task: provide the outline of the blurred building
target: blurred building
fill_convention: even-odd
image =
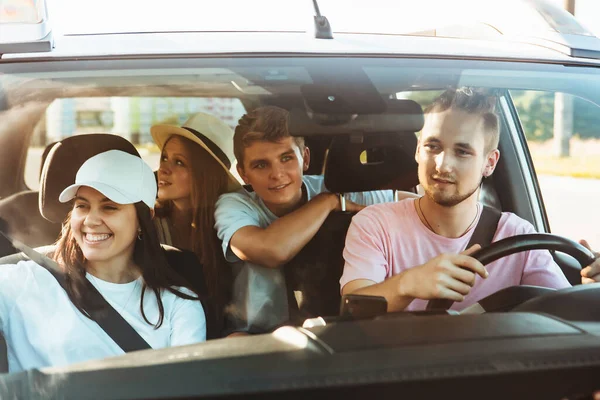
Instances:
[[[162,123],[181,125],[191,114],[202,111],[216,116],[234,129],[238,120],[245,112],[244,108],[239,99],[217,98],[203,98],[111,97],[105,98],[81,98],[57,99],[49,107],[46,113],[46,126],[38,131],[35,139],[37,146],[42,146],[72,135],[90,133],[109,133],[118,134],[137,144],[151,143],[150,128],[153,124]]]

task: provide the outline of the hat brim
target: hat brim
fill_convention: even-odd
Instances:
[[[239,190],[242,186],[238,180],[220,159],[220,158],[215,155],[202,140],[186,129],[177,126],[169,125],[155,125],[150,128],[151,135],[154,141],[158,146],[161,151],[171,136],[176,135],[181,136],[194,142],[201,146],[212,158],[216,160],[225,171],[228,178],[228,186],[227,191],[231,192]]]
[[[70,201],[76,197],[79,188],[84,187],[89,187],[96,190],[115,203],[120,204],[133,204],[142,201],[152,209],[154,208],[154,198],[150,203],[150,199],[142,200],[144,199],[133,199],[111,186],[98,182],[86,182],[82,183],[74,184],[68,187],[60,194],[59,199],[62,204]]]

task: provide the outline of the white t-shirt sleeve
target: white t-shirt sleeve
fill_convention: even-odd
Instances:
[[[171,327],[170,346],[177,346],[197,343],[206,341],[206,320],[204,311],[201,302],[197,300],[190,300],[176,297],[171,315],[171,319],[170,323]],[[178,288],[179,291],[194,296],[194,293],[184,288]]]
[[[343,255],[345,262],[343,273],[340,280],[340,288],[342,288],[351,281],[361,279],[367,279],[379,283],[384,281],[388,273],[389,267],[388,261],[386,255],[385,233],[378,221],[376,209],[369,207],[360,212],[353,218],[347,233]]]
[[[7,265],[0,265],[0,331],[3,332],[6,325],[7,319],[10,315],[18,300],[20,295],[24,293],[24,289],[32,279],[32,270],[25,264],[34,262],[30,261],[22,261],[17,264]]]
[[[244,199],[243,195],[238,193],[229,193],[221,195],[216,204],[215,211],[215,227],[218,237],[222,242],[222,247],[226,261],[236,262],[240,260],[229,247],[231,238],[240,228],[247,226],[260,226],[259,218],[256,209],[252,206],[251,201]]]

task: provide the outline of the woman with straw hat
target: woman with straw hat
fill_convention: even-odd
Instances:
[[[203,265],[203,272],[209,295],[214,301],[217,320],[220,325],[223,320],[224,309],[229,302],[232,282],[230,268],[224,260],[220,242],[214,229],[214,217],[215,203],[221,194],[240,189],[241,185],[230,171],[233,154],[233,130],[215,116],[203,113],[195,113],[181,127],[169,125],[156,125],[151,128],[152,137],[161,151],[160,166],[158,172],[158,201],[155,222],[162,243],[193,251]]]

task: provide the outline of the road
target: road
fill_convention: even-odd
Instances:
[[[595,208],[600,197],[600,180],[592,179],[550,176],[538,176],[552,232],[575,240],[586,239],[594,249],[600,249],[600,212]]]

